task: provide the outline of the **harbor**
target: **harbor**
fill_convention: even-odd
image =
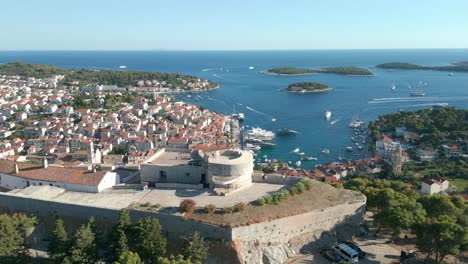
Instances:
[[[358,51],[287,51],[242,52],[144,52],[140,53],[124,52],[103,55],[96,53],[83,59],[82,53],[69,53],[66,58],[59,52],[36,57],[38,61],[47,64],[56,64],[68,68],[83,67],[101,69],[117,68],[120,64],[130,70],[141,70],[184,73],[210,80],[219,84],[219,89],[201,92],[184,92],[168,94],[176,99],[199,105],[206,109],[227,115],[244,113],[244,121],[240,122],[246,131],[255,126],[274,133],[274,138],[256,151],[258,159],[265,159],[289,161],[293,164],[300,160],[302,168],[311,168],[316,165],[342,160],[359,158],[366,155],[368,143],[364,144],[362,138],[366,124],[384,114],[401,111],[410,111],[423,108],[466,107],[468,103],[468,73],[457,72],[451,77],[447,72],[429,71],[408,71],[377,69],[372,67],[381,63],[394,60],[405,60],[426,65],[437,65],[448,64],[467,55],[466,51],[415,51],[410,53],[406,51],[376,51],[362,50]],[[282,65],[309,68],[316,68],[327,66],[353,65],[364,68],[368,68],[376,75],[372,77],[328,75],[322,74],[303,76],[274,76],[261,74],[260,71]],[[333,93],[296,94],[279,91],[292,83],[314,81],[326,84],[336,89]],[[27,61],[29,56],[13,54],[8,58],[0,56],[0,61]],[[365,123],[358,131],[359,135],[349,126],[353,121],[355,115],[359,115],[359,120]],[[282,129],[295,130],[298,134],[284,135],[277,133]],[[425,97],[410,96],[410,92],[416,92],[421,90],[425,92]],[[291,153],[295,148],[299,148],[303,156]],[[331,113],[328,121],[325,114],[328,109]],[[353,151],[347,151],[346,147],[351,147]],[[248,146],[258,149],[254,144]],[[322,152],[328,149],[328,154]]]

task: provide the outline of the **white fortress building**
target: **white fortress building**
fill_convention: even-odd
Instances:
[[[159,187],[176,187],[209,188],[213,189],[219,193],[224,194],[250,186],[252,182],[253,164],[253,156],[250,152],[237,149],[229,149],[204,152],[201,150],[194,150],[190,153],[178,152],[170,152],[162,149],[141,167],[141,181]]]

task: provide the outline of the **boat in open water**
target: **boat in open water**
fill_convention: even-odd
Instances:
[[[299,133],[298,131],[293,130],[285,128],[281,128],[283,129],[279,129],[276,133],[278,135],[282,136],[295,135]]]

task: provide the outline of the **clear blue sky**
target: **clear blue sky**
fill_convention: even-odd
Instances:
[[[79,0],[75,1],[61,0],[2,0],[0,6],[0,50],[152,50],[156,49],[183,50],[315,49],[414,48],[468,48],[468,0],[277,0]]]

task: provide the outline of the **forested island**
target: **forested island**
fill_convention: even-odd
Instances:
[[[275,75],[294,76],[298,75],[317,74],[323,73],[332,74],[346,75],[365,76],[370,76],[375,75],[367,69],[355,67],[347,66],[345,67],[327,67],[315,69],[302,68],[292,67],[278,67],[269,69],[261,72],[265,74]]]
[[[468,72],[468,62],[461,62],[453,63],[453,65],[443,66],[424,66],[416,64],[399,62],[389,62],[391,63],[387,63],[376,65],[375,68],[388,69],[413,70],[430,70],[443,71],[464,72]]]
[[[302,82],[300,83],[296,83],[288,85],[288,86],[284,91],[296,93],[314,93],[331,91],[334,89],[324,84],[316,82]]]
[[[66,69],[44,64],[32,64],[20,62],[0,64],[0,75],[6,75],[10,76],[17,75],[24,77],[45,78],[60,75],[65,77],[59,79],[57,85],[60,87],[64,87],[77,84],[81,87],[101,85],[115,85],[119,87],[160,86],[168,88],[172,90],[207,90],[219,87],[216,83],[196,77],[182,74],[174,73],[149,72],[143,71],[114,70],[98,69]]]

